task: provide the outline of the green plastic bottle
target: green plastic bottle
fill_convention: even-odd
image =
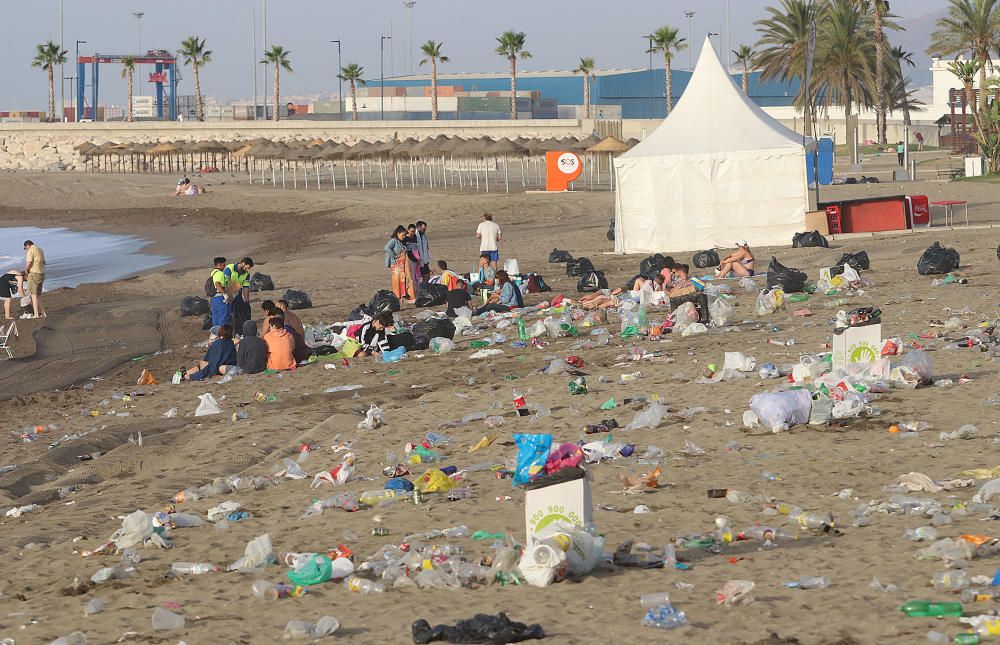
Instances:
[[[934,602],[923,600],[911,600],[900,607],[900,611],[912,617],[959,617],[963,615],[963,607],[961,603],[953,602]]]
[[[529,336],[526,331],[525,324],[523,318],[518,317],[517,324],[518,334],[520,340],[529,340]]]

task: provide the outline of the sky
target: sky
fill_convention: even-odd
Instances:
[[[202,90],[223,102],[253,96],[253,66],[263,48],[262,15],[267,6],[267,44],[279,44],[290,50],[294,72],[281,75],[281,92],[285,97],[336,93],[337,49],[329,40],[341,40],[343,63],[356,62],[364,67],[367,80],[380,78],[380,35],[391,35],[384,52],[385,76],[405,74],[411,66],[420,74],[419,55],[408,53],[408,11],[400,0],[176,0],[170,2],[139,0],[63,0],[63,41],[72,61],[76,39],[85,40],[80,53],[136,53],[139,47],[175,50],[182,39],[193,34],[206,39],[214,61],[201,71]],[[644,35],[666,24],[680,28],[682,35],[700,43],[708,32],[719,32],[722,46],[732,49],[758,40],[752,23],[765,15],[765,7],[778,4],[778,0],[729,0],[731,34],[726,29],[726,0],[417,0],[411,14],[413,50],[428,39],[440,41],[451,62],[438,68],[440,72],[507,71],[506,62],[494,53],[495,37],[506,30],[525,31],[532,58],[520,64],[523,70],[573,69],[581,56],[594,57],[599,68],[645,67],[648,63]],[[47,81],[44,71],[29,67],[36,44],[60,38],[60,0],[0,0],[0,110],[47,109]],[[920,29],[902,36],[904,46],[918,53],[915,81],[926,82],[929,59],[922,51],[934,13],[941,12],[945,0],[893,0],[892,9],[905,22],[912,21]],[[101,102],[120,105],[125,102],[126,86],[117,69],[101,68]],[[183,70],[178,94],[193,94],[190,68]],[[680,53],[674,65],[681,70],[687,67],[687,52]],[[258,94],[264,93],[260,64],[256,66]],[[258,54],[254,55],[251,42],[255,17]],[[684,11],[695,11],[690,27]],[[66,65],[65,76],[74,75],[74,67]],[[68,80],[65,89],[67,101],[72,94]],[[131,13],[145,12],[140,23]]]

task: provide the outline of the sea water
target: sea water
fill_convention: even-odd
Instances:
[[[85,283],[107,282],[133,276],[169,263],[172,258],[140,252],[152,242],[138,236],[120,235],[91,231],[74,231],[64,228],[0,227],[0,274],[13,270],[23,271],[25,264],[24,241],[30,239],[44,252],[46,260],[45,291],[63,287],[72,287]]]

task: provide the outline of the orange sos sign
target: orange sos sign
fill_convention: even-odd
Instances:
[[[582,161],[579,156],[571,152],[547,151],[546,156],[546,191],[564,191],[568,190],[569,183],[574,181],[582,174]]]

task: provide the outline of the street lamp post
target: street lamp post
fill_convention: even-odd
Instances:
[[[385,40],[391,40],[391,36],[380,35],[380,116],[381,120],[384,120],[384,44]]]
[[[330,43],[334,43],[337,45],[338,53],[338,64],[337,68],[338,84],[338,99],[342,105],[344,105],[343,101],[342,84],[342,80],[340,76],[342,72],[341,49],[341,42],[339,39],[329,41]],[[343,119],[343,106],[341,109],[341,119]]]
[[[716,32],[708,32],[708,34],[707,34],[709,38],[718,37],[720,34]],[[715,49],[715,45],[713,40],[713,46]],[[716,47],[716,51],[718,54],[718,50]]]
[[[648,50],[649,58],[647,74],[649,109],[649,118],[652,119],[653,117],[652,76],[652,56],[653,50],[652,35],[642,37],[648,39]]]
[[[407,11],[407,27],[408,33],[406,51],[406,59],[408,63],[407,69],[409,74],[413,75],[413,55],[412,32],[412,10],[416,3],[416,0],[403,0],[403,4]]]
[[[689,62],[688,69],[689,71],[693,69],[692,58],[692,53],[694,46],[693,39],[693,24],[692,20],[696,13],[695,11],[685,11],[684,14],[689,23],[689,34],[688,38],[689,42]]]
[[[76,87],[73,86],[74,121],[78,123],[80,115],[79,94]],[[76,69],[79,69],[79,48],[80,44],[87,44],[88,41],[77,39],[75,48],[76,52],[76,57],[74,63],[76,65]],[[74,86],[77,84],[74,81]]]
[[[141,56],[142,52],[141,45],[141,21],[146,12],[138,11],[131,13],[136,18],[137,24],[137,55]],[[143,90],[141,89],[142,83],[142,78],[140,73],[139,80],[140,94]]]

